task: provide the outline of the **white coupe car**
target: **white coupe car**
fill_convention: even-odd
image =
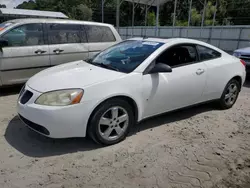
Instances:
[[[171,39],[135,38],[121,42],[103,51],[87,61],[78,61],[61,65],[42,71],[31,78],[21,91],[18,101],[18,113],[22,121],[32,129],[46,136],[53,138],[80,137],[90,136],[95,142],[107,145],[118,143],[126,137],[130,128],[143,119],[160,114],[203,102],[216,100],[223,109],[231,108],[237,100],[238,95],[245,80],[245,62],[209,44],[199,41],[187,39]]]

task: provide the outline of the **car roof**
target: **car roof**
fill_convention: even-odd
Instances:
[[[137,40],[150,41],[155,42],[168,43],[172,42],[171,43],[173,42],[180,43],[203,43],[207,44],[207,43],[200,41],[192,39],[184,38],[150,38],[134,37],[136,38],[131,38],[127,40]]]
[[[35,23],[33,22],[40,23],[64,23],[79,24],[92,25],[109,26],[113,26],[110,24],[96,22],[84,21],[75,20],[65,19],[60,19],[44,18],[25,18],[23,19],[16,19],[7,21],[7,22],[18,23]]]
[[[128,40],[139,40],[155,42],[159,42],[163,43],[167,45],[168,44],[172,45],[184,43],[185,45],[185,43],[196,44],[210,48],[220,52],[221,53],[226,53],[222,50],[210,44],[206,43],[205,42],[193,39],[185,38],[147,38],[138,37],[134,38],[126,39]]]

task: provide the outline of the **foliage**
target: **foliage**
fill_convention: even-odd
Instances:
[[[176,26],[188,26],[188,21],[177,20],[176,22]]]
[[[147,25],[150,26],[155,26],[156,24],[156,16],[154,12],[149,12],[147,16]]]
[[[4,4],[0,4],[0,8],[6,8],[6,5]]]
[[[73,17],[78,20],[87,20],[87,21],[91,20],[92,16],[92,10],[85,5],[83,4],[79,4],[81,5],[72,8],[72,12],[74,15]]]
[[[101,0],[28,0],[17,6],[17,8],[40,10],[59,11],[64,13],[73,19],[101,21]],[[250,24],[250,5],[249,0],[206,0],[207,4],[206,4],[204,25],[212,25],[214,13],[216,12],[216,16],[215,25],[221,25],[231,24],[238,25],[243,25]],[[160,14],[159,21],[160,25],[173,25],[173,13],[175,0],[169,0],[160,6]],[[190,0],[178,0],[176,12],[176,25],[185,26],[188,24],[189,10]],[[205,0],[192,0],[191,22],[191,26],[200,26],[202,18],[204,5]],[[125,1],[121,4],[120,11],[120,26],[130,26],[132,18],[132,3]],[[115,24],[116,16],[116,0],[105,0],[105,22]],[[135,9],[135,25],[144,25],[145,21],[145,5],[138,4]],[[149,12],[147,17],[148,25],[155,25],[155,21],[156,7],[151,7],[148,12]]]
[[[32,0],[28,0],[30,1],[25,1],[21,4],[16,7],[16,8],[25,9],[31,9],[32,10],[37,9],[37,4]]]
[[[202,17],[201,13],[198,12],[196,8],[193,8],[191,11],[191,25],[196,26],[200,25],[201,23]]]
[[[31,9],[35,10],[54,11],[59,11],[64,13],[73,19],[84,20],[91,20],[92,18],[92,10],[85,4],[92,4],[87,0],[40,0],[33,1],[35,0],[29,0],[28,2],[26,1],[16,7],[16,8],[21,9]]]
[[[179,1],[177,5],[176,20],[176,26],[187,26],[188,24],[189,10],[189,5],[188,1]],[[193,26],[200,26],[202,21],[203,10],[204,4],[200,3],[200,1],[193,0],[191,12],[191,20],[190,25]],[[213,23],[213,16],[216,10],[215,2],[209,1],[207,2],[205,13],[205,18],[204,25],[212,25]],[[172,24],[173,16],[173,12],[171,12],[171,8],[173,11],[174,7],[173,2],[169,2],[165,4],[166,5],[162,8],[161,15],[162,13],[165,17],[160,20],[168,18],[164,22],[160,21],[165,25],[170,25]],[[165,10],[167,9],[168,11]],[[184,9],[185,11],[182,10]]]

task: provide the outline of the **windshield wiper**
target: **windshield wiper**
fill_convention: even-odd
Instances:
[[[101,63],[97,63],[91,62],[91,64],[105,68],[117,71],[119,72],[119,69],[116,68],[108,64]]]
[[[92,60],[93,59],[89,58],[84,61],[91,64],[93,64],[92,61]]]
[[[120,70],[108,64],[100,63],[93,62],[93,59],[86,59],[85,61],[90,64],[101,67],[113,70],[118,71]]]

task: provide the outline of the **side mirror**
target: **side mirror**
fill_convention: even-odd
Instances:
[[[0,51],[2,51],[2,48],[8,46],[8,41],[5,39],[0,38]]]
[[[170,66],[163,63],[159,63],[155,64],[155,65],[149,72],[149,74],[159,73],[163,73],[163,72],[167,73],[168,72],[172,72],[172,68]]]

